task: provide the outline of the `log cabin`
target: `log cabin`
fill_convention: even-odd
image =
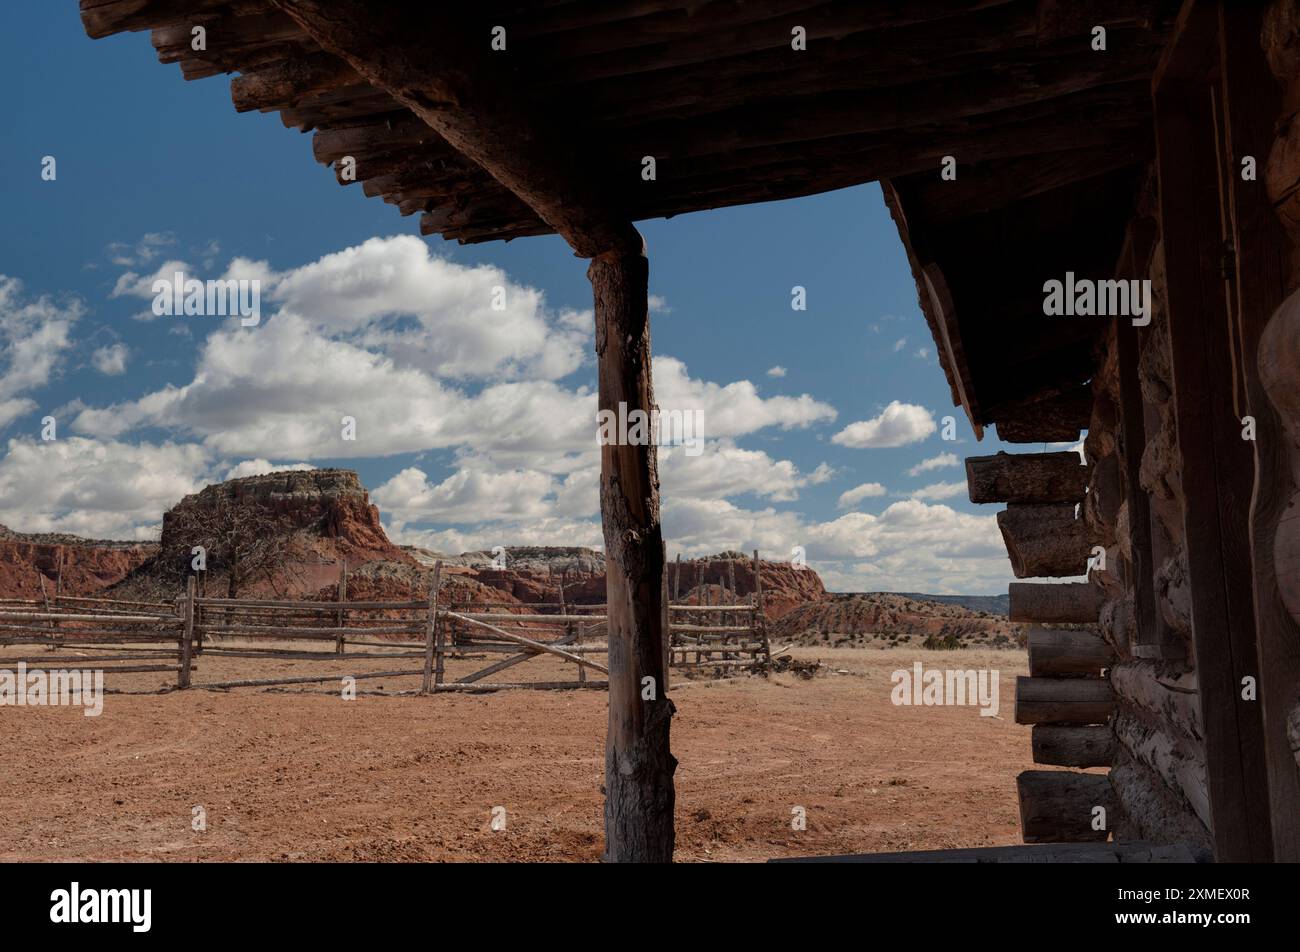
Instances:
[[[483,0],[475,4],[385,4],[351,0],[79,0],[90,37],[149,29],[158,56],[192,80],[230,73],[234,108],[278,112],[286,127],[313,133],[312,152],[340,181],[418,217],[420,233],[471,243],[557,233],[585,260],[594,293],[600,410],[653,410],[647,289],[650,254],[633,222],[711,208],[798,197],[878,180],[900,236],[954,401],[981,439],[988,428],[1027,451],[968,459],[971,501],[1006,505],[998,520],[1016,578],[1075,580],[1011,584],[1011,617],[1030,623],[1030,675],[1018,682],[1017,719],[1032,726],[1033,759],[1056,769],[1025,772],[1018,783],[1025,842],[1070,844],[1053,855],[1066,861],[1099,844],[1116,856],[1300,861],[1300,257],[1300,0],[712,0]],[[674,800],[664,547],[654,446],[603,445],[600,499],[606,546],[610,656],[605,825],[607,861],[671,860]],[[1046,304],[1064,285],[1139,281],[1138,308]],[[1083,454],[1032,451],[1034,445],[1077,442]]]

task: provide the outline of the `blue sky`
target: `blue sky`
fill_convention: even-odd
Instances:
[[[358,470],[397,539],[451,551],[512,543],[599,544],[593,430],[595,372],[586,266],[555,236],[466,247],[418,235],[417,221],[335,179],[311,157],[310,136],[283,127],[276,114],[235,114],[226,76],[185,83],[177,66],[159,65],[145,32],[91,42],[84,34],[73,2],[21,4],[0,40],[0,74],[8,91],[0,176],[4,194],[0,254],[0,522],[15,529],[143,539],[155,534],[162,509],[207,481],[282,465],[345,466]],[[696,459],[674,450],[663,464],[664,520],[672,554],[758,547],[780,559],[798,545],[834,589],[991,593],[1003,591],[1010,575],[990,509],[967,502],[961,457],[1006,449],[991,434],[979,445],[951,402],[893,224],[875,184],[799,200],[712,211],[639,224],[649,248],[658,401],[700,410],[709,443]],[[248,276],[264,280],[263,323],[252,329],[220,317],[140,318],[149,311],[148,279],[167,261],[183,262],[193,277]],[[480,295],[499,283],[510,301],[504,317],[485,312]],[[358,419],[358,440],[346,445],[330,434],[344,412]],[[937,429],[944,415],[957,417],[957,442],[944,442]],[[790,309],[794,285],[807,288],[807,311]],[[57,440],[39,439],[46,415],[57,419]],[[57,179],[41,180],[42,157],[56,159]]]

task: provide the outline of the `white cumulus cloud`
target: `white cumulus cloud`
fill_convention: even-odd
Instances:
[[[923,407],[894,400],[874,419],[851,423],[831,437],[833,443],[851,448],[892,448],[919,442],[935,432],[937,426],[930,411]]]
[[[919,463],[907,470],[907,475],[914,478],[925,472],[936,469],[950,467],[959,465],[959,459],[954,453],[946,452],[923,460]]]
[[[129,348],[124,344],[119,342],[96,349],[93,353],[91,358],[93,366],[102,374],[109,376],[116,376],[124,373],[129,355]]]
[[[839,496],[838,503],[838,508],[849,508],[856,505],[864,499],[886,495],[887,491],[883,484],[876,482],[865,483],[846,491]]]

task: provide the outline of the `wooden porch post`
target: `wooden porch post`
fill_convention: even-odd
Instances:
[[[593,258],[588,275],[594,287],[601,409],[652,410],[646,264],[644,245],[611,183],[611,166],[578,149],[565,117],[544,116],[529,104],[463,10],[449,4],[424,4],[415,16],[401,4],[379,5],[358,0],[271,0],[326,50],[341,58],[374,87],[384,90],[529,207],[582,257]],[[609,737],[607,747],[606,859],[613,861],[668,861],[673,846],[673,759],[669,751],[669,723],[674,709],[667,699],[667,629],[665,556],[660,526],[655,446],[602,446],[601,507],[606,547],[610,685]],[[650,693],[642,679],[653,678],[653,700],[641,700]]]
[[[674,839],[674,773],[677,762],[670,752],[670,722],[675,709],[668,697],[666,558],[660,523],[657,453],[653,440],[633,445],[622,439],[602,441],[600,497],[606,555],[609,662],[609,704],[606,754],[605,859],[610,862],[671,862]],[[594,290],[600,409],[624,420],[637,409],[649,414],[654,407],[647,295],[648,261],[643,253],[610,252],[596,256],[587,271]]]

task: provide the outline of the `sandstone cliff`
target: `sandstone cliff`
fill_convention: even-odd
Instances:
[[[220,494],[237,506],[249,505],[261,507],[282,518],[298,537],[299,555],[304,558],[316,556],[322,561],[348,560],[359,564],[379,559],[400,562],[411,562],[410,558],[389,540],[381,525],[377,507],[370,503],[367,491],[354,471],[337,469],[280,472],[241,478],[210,485],[198,493],[187,496],[163,516],[162,546],[169,549],[178,524],[183,524],[185,510],[194,507],[213,507]]]
[[[62,590],[64,594],[82,596],[93,595],[117,582],[146,561],[157,551],[157,544],[88,540],[65,534],[19,534],[0,525],[0,598],[39,598],[41,594],[41,577],[45,578],[46,592],[53,597],[62,559]]]

